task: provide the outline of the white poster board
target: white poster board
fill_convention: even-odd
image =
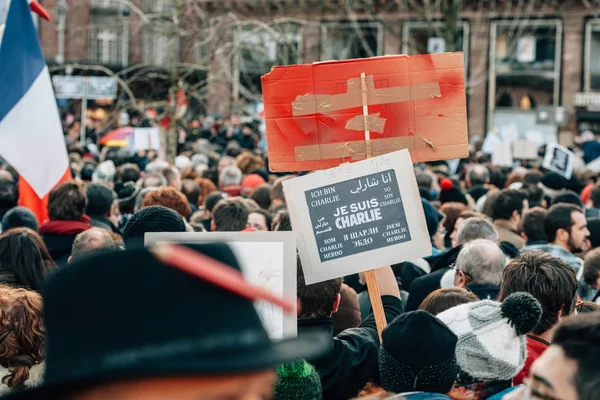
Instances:
[[[546,152],[542,166],[547,169],[555,172],[563,176],[567,179],[570,179],[572,174],[575,154],[564,147],[555,143],[549,143],[546,148]]]
[[[224,242],[230,245],[241,267],[244,277],[251,283],[271,291],[275,296],[296,300],[297,280],[296,240],[293,232],[200,232],[196,233],[145,233],[145,246],[160,243],[207,243]],[[271,339],[279,339],[297,336],[297,313],[287,314],[280,308],[264,301],[258,301],[254,305]]]
[[[521,160],[537,160],[538,156],[538,145],[534,142],[526,140],[518,140],[513,143],[513,155],[514,159]]]
[[[297,243],[306,283],[311,284],[430,255],[432,248],[409,151],[405,149],[376,157],[284,181],[283,186],[291,222],[297,237]]]
[[[501,141],[492,149],[491,158],[492,165],[501,166],[513,166],[513,159],[512,146],[511,142]]]
[[[160,150],[160,132],[159,128],[134,128],[131,137],[133,141],[132,145],[130,146],[133,151],[150,150]]]

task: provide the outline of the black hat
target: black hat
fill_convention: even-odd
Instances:
[[[99,215],[104,216],[108,214],[111,209],[114,200],[116,196],[114,192],[102,183],[89,183],[86,187],[87,198],[88,200],[86,208],[86,214],[91,215]]]
[[[461,192],[459,184],[449,178],[444,178],[440,180],[440,185],[441,191],[439,195],[439,199],[442,204],[449,202],[456,202],[468,205],[468,201],[465,195]]]
[[[1,222],[0,228],[4,231],[14,228],[25,227],[33,230],[37,232],[38,230],[38,222],[35,216],[28,208],[19,206],[13,208],[6,213],[0,222]]]
[[[98,255],[60,269],[49,280],[44,292],[44,310],[47,333],[47,350],[45,379],[42,386],[14,394],[12,399],[65,399],[65,391],[71,391],[75,388],[87,388],[111,382],[169,376],[235,375],[264,370],[306,357],[322,356],[330,338],[312,335],[278,342],[271,341],[251,301],[173,267],[163,264],[147,249],[139,249]],[[240,271],[239,265],[232,251],[226,244],[191,245],[194,250]]]
[[[184,221],[178,213],[170,209],[163,206],[149,206],[133,214],[125,226],[123,234],[124,245],[129,249],[135,247],[143,247],[145,233],[152,232],[186,232],[186,226]]]
[[[135,206],[136,199],[141,189],[141,187],[132,182],[125,182],[117,191],[117,195],[119,206],[121,212],[126,212],[130,210],[134,210]]]
[[[398,317],[382,331],[382,345],[380,351],[380,376],[383,389],[390,392],[399,393],[414,391],[419,391],[439,393],[446,393],[451,390],[458,373],[458,366],[455,354],[457,337],[447,326],[434,316],[424,311],[419,310],[403,314]]]

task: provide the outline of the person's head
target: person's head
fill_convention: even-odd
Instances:
[[[226,199],[219,201],[212,211],[211,231],[230,232],[238,232],[243,230],[247,227],[248,221],[248,211],[244,204],[235,199]]]
[[[272,205],[275,206],[286,203],[284,194],[283,189],[283,181],[293,178],[289,175],[276,179],[271,189],[270,193],[272,201]]]
[[[179,213],[183,217],[185,218],[191,215],[191,209],[187,199],[181,192],[174,188],[169,186],[170,187],[162,187],[156,190],[152,191],[145,195],[142,205],[142,209],[151,206],[163,206],[171,209]]]
[[[259,231],[271,231],[271,215],[266,211],[261,209],[250,212],[248,216],[248,225],[252,228]]]
[[[116,196],[114,192],[102,183],[91,183],[86,185],[86,193],[88,201],[86,208],[86,214],[92,216],[107,216],[110,214],[113,203]]]
[[[241,170],[244,175],[252,174],[256,169],[264,167],[264,162],[261,156],[257,155],[247,152],[242,152],[236,159],[236,166]]]
[[[228,166],[223,169],[219,176],[219,180],[221,188],[229,186],[240,186],[242,179],[242,173],[238,167],[231,165],[233,166]]]
[[[464,245],[457,258],[455,266],[455,276],[454,285],[457,287],[466,287],[472,284],[491,286],[499,286],[502,282],[502,275],[506,262],[505,255],[496,243],[488,240],[478,239]]]
[[[600,248],[596,248],[586,254],[584,262],[583,273],[582,277],[584,282],[591,287],[596,290],[600,290]]]
[[[186,232],[186,225],[181,215],[171,209],[161,206],[150,206],[144,208],[132,215],[125,227],[123,233],[124,244],[127,249],[138,247],[143,247],[144,243],[144,237],[145,233],[154,232]]]
[[[472,166],[469,170],[467,174],[467,181],[468,185],[473,186],[484,185],[490,182],[490,177],[489,170],[485,166],[478,164]]]
[[[492,219],[494,218],[494,213],[496,205],[496,202],[501,192],[501,191],[496,189],[492,189],[487,192],[486,196],[481,212],[487,216]]]
[[[587,206],[591,208],[600,208],[600,183],[594,186],[591,191],[590,194]]]
[[[492,223],[488,220],[484,218],[474,217],[466,220],[461,224],[456,236],[457,245],[462,245],[478,239],[483,239],[491,241],[495,243],[498,242],[498,232]]]
[[[536,185],[526,185],[520,190],[527,195],[527,197],[529,208],[538,207],[546,208],[547,203],[544,197],[544,193],[543,189]]]
[[[235,166],[235,158],[229,156],[225,156],[220,159],[219,160],[217,166],[217,171],[219,175],[220,176],[222,172],[226,167],[231,166]]]
[[[458,287],[446,288],[438,289],[428,295],[418,308],[420,310],[426,311],[434,315],[436,315],[451,308],[464,303],[479,301],[479,298],[473,293],[466,289]]]
[[[441,205],[440,210],[445,216],[443,224],[446,229],[447,234],[449,235],[453,232],[455,228],[456,222],[461,215],[466,209],[465,205],[461,203],[449,202]]]
[[[251,174],[244,177],[241,183],[241,188],[240,192],[242,196],[248,197],[252,195],[255,190],[261,185],[265,184],[264,179],[260,175],[256,174]]]
[[[600,348],[600,311],[569,317],[559,324],[554,334],[552,343],[531,366],[528,391],[538,393],[537,398],[560,399],[589,400],[596,400],[600,391]]]
[[[566,204],[571,204],[583,208],[583,204],[581,200],[579,195],[572,191],[568,190],[564,190],[553,198],[552,205],[563,203]]]
[[[524,186],[528,185],[532,185],[536,186],[540,183],[543,176],[543,175],[540,171],[536,170],[528,170],[525,174],[523,180],[523,184]]]
[[[142,182],[142,188],[151,188],[167,186],[167,181],[165,177],[161,174],[156,172],[152,172],[154,173],[150,173],[146,174]]]
[[[199,178],[195,180],[198,184],[200,189],[200,194],[197,205],[204,205],[208,196],[212,193],[217,191],[217,187],[210,179],[206,178]]]
[[[87,256],[100,251],[118,250],[118,247],[108,231],[100,228],[92,228],[77,235],[72,246],[72,253],[68,261],[70,263],[77,261],[83,257]]]
[[[101,163],[94,171],[92,175],[92,182],[101,182],[106,184],[112,187],[112,185],[114,182],[114,177],[116,173],[116,170],[114,162],[109,160]]]
[[[544,221],[548,212],[546,209],[539,207],[534,207],[524,213],[521,225],[523,233],[524,233],[527,239],[527,243],[540,242],[547,242],[547,236],[544,227]]]
[[[63,220],[76,221],[81,219],[84,215],[87,203],[87,196],[83,185],[75,181],[68,181],[59,185],[50,192],[48,200],[48,211],[50,220]]]
[[[452,388],[459,370],[456,356],[457,336],[441,321],[430,313],[418,310],[402,314],[394,319],[382,332],[382,344],[379,352],[381,385],[384,390],[395,393],[402,393],[415,391],[447,394]]]
[[[575,306],[577,289],[577,281],[574,269],[563,260],[541,251],[526,251],[511,260],[505,269],[499,297],[500,301],[517,292],[527,292],[534,296],[540,303],[542,307],[542,317],[538,325],[533,329],[533,333],[537,335],[543,334],[553,328],[562,317],[572,314]]]
[[[432,187],[433,182],[433,178],[428,174],[424,172],[416,172],[415,175],[417,182],[417,183],[420,188],[424,188],[429,191]]]
[[[274,215],[272,225],[272,231],[292,231],[291,221],[289,214],[287,210],[280,210]]]
[[[488,219],[488,217],[481,213],[475,211],[467,210],[462,212],[455,222],[453,231],[448,232],[451,243],[451,247],[455,247],[458,245],[457,236],[458,232],[462,225],[465,221],[471,218],[477,218]]]
[[[18,190],[17,186],[14,182],[6,180],[0,180],[0,213],[5,212],[17,206],[18,202]]]
[[[0,285],[0,363],[9,372],[0,380],[12,390],[19,390],[30,375],[30,368],[43,362],[45,358],[45,333],[42,298],[36,291]]]
[[[214,209],[218,202],[228,197],[226,194],[220,191],[215,191],[211,193],[206,197],[204,205],[206,210],[211,213]]]
[[[181,191],[182,182],[181,175],[180,171],[176,168],[172,166],[162,169],[162,174],[166,180],[168,186],[174,188],[179,191]]]
[[[505,189],[505,190],[500,191],[493,210],[492,220],[506,220],[511,222],[515,228],[519,226],[524,211],[527,211],[528,207],[527,196],[523,193],[516,190]]]
[[[132,182],[136,183],[140,178],[140,171],[139,167],[135,164],[131,163],[127,163],[117,168],[117,173],[121,182],[124,183],[128,182]]]
[[[259,205],[261,209],[266,210],[270,209],[271,203],[271,194],[270,196],[271,187],[266,184],[260,186],[255,189],[250,198],[255,201]]]
[[[188,179],[182,180],[182,192],[185,196],[190,204],[198,206],[201,193],[200,186],[194,180]]]
[[[40,291],[44,283],[48,273],[55,267],[55,265],[42,239],[36,232],[26,228],[14,228],[3,233],[0,237],[0,270],[5,283],[26,287],[33,290]]]
[[[28,228],[34,231],[38,232],[38,222],[36,217],[28,208],[24,207],[14,207],[6,213],[0,222],[0,227],[1,225],[3,231],[7,231],[14,228],[23,227]]]
[[[550,208],[544,220],[544,226],[549,243],[553,243],[566,249],[573,253],[580,251],[584,245],[586,238],[591,234],[587,228],[587,222],[583,211],[580,207],[569,204],[556,204]]]
[[[342,277],[310,285],[306,285],[300,258],[297,256],[297,294],[299,302],[298,307],[298,319],[309,318],[322,318],[329,317],[338,310],[341,299],[340,291],[343,281]]]

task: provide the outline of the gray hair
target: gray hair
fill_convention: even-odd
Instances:
[[[498,286],[502,285],[502,277],[504,269],[506,265],[506,258],[504,254],[497,244],[489,240],[480,239],[471,242],[464,245],[459,254],[456,261],[456,267],[467,275],[470,279],[470,283],[475,284]]]
[[[157,173],[164,169],[165,168],[169,167],[169,163],[165,161],[160,160],[156,160],[151,162],[146,165],[145,170],[148,173]]]
[[[220,175],[219,180],[221,186],[237,185],[241,184],[242,177],[242,173],[240,169],[233,165],[229,165],[223,169]]]
[[[159,189],[156,187],[149,187],[141,190],[138,194],[135,202],[134,211],[135,212],[139,211],[141,209],[144,199],[146,195],[146,194]]]
[[[494,242],[498,242],[499,238],[497,230],[489,220],[477,217],[473,217],[466,220],[461,226],[457,233],[457,242],[459,245],[471,242],[478,239],[485,239]]]
[[[488,168],[480,164],[476,164],[469,170],[468,175],[469,180],[471,183],[471,185],[483,185],[489,181],[489,172]]]
[[[73,243],[72,249],[71,262],[76,261],[85,256],[103,250],[117,250],[118,246],[117,245],[107,230],[99,228],[92,228],[77,235]]]
[[[115,164],[110,160],[102,163],[95,169],[92,175],[92,182],[114,182],[114,176],[116,172]]]

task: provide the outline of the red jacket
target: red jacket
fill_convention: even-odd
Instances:
[[[550,344],[544,340],[540,338],[528,335],[526,341],[527,353],[527,357],[523,368],[519,374],[513,378],[513,386],[523,384],[524,379],[528,377],[531,366],[536,359],[548,348]]]

